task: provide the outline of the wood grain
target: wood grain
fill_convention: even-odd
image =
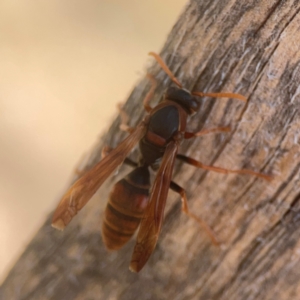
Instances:
[[[274,178],[271,183],[248,175],[225,175],[208,172],[178,163],[174,171],[174,180],[187,190],[190,210],[210,224],[222,243],[220,248],[214,246],[194,221],[181,214],[179,197],[170,191],[162,232],[157,247],[145,268],[137,275],[128,270],[134,240],[117,253],[107,253],[100,237],[100,223],[109,190],[116,178],[109,180],[80,214],[74,219],[63,233],[53,230],[48,219],[13,268],[0,289],[0,299],[206,299],[298,299],[300,295],[300,173],[300,120],[299,113],[300,91],[300,2],[295,0],[277,1],[254,0],[244,1],[233,0],[211,1],[196,0],[189,3],[172,30],[161,53],[170,68],[187,89],[208,92],[230,92],[241,93],[249,99],[247,104],[231,99],[202,99],[200,112],[191,119],[189,126],[191,130],[195,129],[231,125],[231,133],[209,135],[184,143],[179,151],[205,163],[233,169],[242,168],[273,174]],[[142,100],[151,85],[145,78],[132,91],[125,108],[131,117],[131,126],[136,125],[143,115]],[[118,128],[120,122],[119,117],[112,125],[107,135],[101,139],[81,167],[86,170],[100,159],[100,151],[104,144],[114,146],[126,137]],[[149,71],[159,82],[153,101],[153,105],[161,99],[164,91],[170,84],[170,80],[154,61]],[[130,169],[123,167],[120,171],[120,176]],[[135,158],[136,150],[130,157]]]

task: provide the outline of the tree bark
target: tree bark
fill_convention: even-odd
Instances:
[[[194,0],[189,3],[172,30],[161,53],[167,64],[187,89],[212,92],[227,91],[244,94],[248,99],[247,103],[232,99],[201,99],[201,111],[190,119],[188,126],[190,130],[231,125],[231,133],[213,134],[185,142],[179,151],[207,164],[233,169],[245,168],[274,175],[271,182],[248,175],[224,175],[177,163],[173,175],[174,180],[187,190],[189,207],[192,212],[206,221],[223,244],[219,247],[214,246],[205,232],[200,229],[198,224],[181,213],[181,205],[177,194],[170,192],[162,232],[155,250],[147,264],[139,274],[131,273],[128,268],[134,244],[134,238],[119,252],[107,253],[100,236],[102,214],[110,190],[116,178],[109,179],[88,204],[62,233],[50,227],[51,215],[46,221],[13,268],[1,287],[0,298],[7,299],[194,299],[300,299],[300,175],[299,171],[300,161],[300,119],[299,115],[300,89],[300,2],[296,0],[222,0]],[[117,117],[106,136],[101,139],[81,167],[86,170],[100,160],[102,145],[116,146],[126,135],[118,129],[121,120]],[[147,79],[143,79],[134,89],[125,106],[125,111],[131,116],[130,125],[135,126],[144,114],[141,101],[151,86]],[[171,81],[154,61],[152,67],[148,71],[156,77],[159,83],[151,104],[157,104]],[[128,172],[129,167],[123,166],[119,171],[118,178]],[[139,153],[136,149],[130,157],[135,160]]]

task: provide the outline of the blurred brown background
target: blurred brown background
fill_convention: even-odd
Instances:
[[[0,7],[0,167],[0,284],[8,270],[44,220],[46,215],[57,205],[58,199],[66,186],[71,174],[83,153],[90,149],[99,134],[104,132],[111,121],[117,114],[116,103],[125,100],[134,84],[143,74],[149,50],[159,51],[168,33],[187,0],[144,1],[130,0],[92,0],[18,1],[2,0]]]

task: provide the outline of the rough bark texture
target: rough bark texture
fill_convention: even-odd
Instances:
[[[190,120],[189,129],[230,125],[232,129],[229,134],[213,134],[184,143],[179,151],[205,163],[230,168],[246,168],[273,174],[275,178],[271,183],[251,176],[224,175],[205,171],[177,163],[172,178],[187,190],[190,209],[212,226],[217,236],[223,243],[221,247],[215,247],[207,236],[194,221],[181,214],[179,196],[170,191],[162,232],[156,249],[145,268],[138,274],[131,273],[128,268],[134,241],[129,242],[121,251],[110,254],[106,252],[100,236],[101,215],[110,189],[116,178],[110,179],[63,233],[50,228],[50,217],[45,223],[14,267],[1,287],[0,299],[9,299],[186,299],[300,299],[300,172],[300,128],[299,106],[300,98],[300,2],[296,0],[209,0],[195,0],[190,2],[172,30],[161,53],[167,63],[187,89],[203,91],[229,91],[242,93],[249,98],[247,105],[238,100],[216,99],[202,99],[201,111]],[[142,118],[143,112],[141,100],[149,89],[150,83],[144,78],[133,91],[125,107],[130,116],[132,127]],[[112,125],[107,135],[97,144],[83,168],[92,167],[100,158],[100,150],[105,143],[114,146],[126,135],[118,130],[119,117]],[[170,79],[154,62],[150,72],[155,75],[159,83],[152,104],[157,103],[161,99],[163,92],[170,84]],[[122,167],[118,176],[128,172],[129,167]],[[136,150],[131,157],[136,158]]]

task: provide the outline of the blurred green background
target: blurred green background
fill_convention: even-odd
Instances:
[[[77,0],[25,1],[1,0],[0,6],[0,181],[0,283],[11,266],[24,249],[47,215],[56,205],[83,153],[89,150],[99,135],[104,132],[117,113],[115,104],[125,100],[136,81],[144,75],[148,52],[160,50],[169,32],[187,1],[183,0],[148,1],[126,0],[91,0],[81,1]]]

